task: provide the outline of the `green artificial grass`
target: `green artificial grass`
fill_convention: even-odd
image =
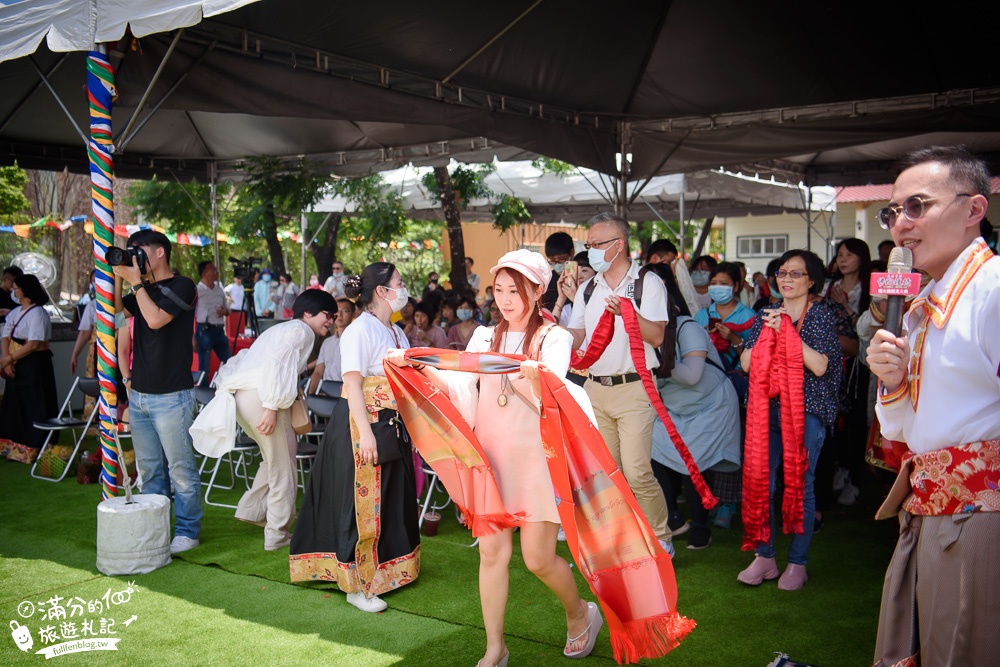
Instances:
[[[334,584],[320,582],[297,585],[288,583],[287,551],[263,552],[263,529],[233,520],[231,509],[205,506],[201,546],[178,556],[172,564],[148,575],[106,578],[95,569],[96,504],[101,500],[98,486],[79,486],[72,476],[57,485],[28,478],[28,466],[0,460],[0,608],[4,624],[16,619],[31,628],[38,651],[39,613],[25,620],[16,613],[21,601],[43,602],[57,596],[90,600],[134,584],[138,589],[129,602],[114,610],[120,650],[58,656],[59,664],[116,665],[375,665],[474,665],[486,646],[478,600],[478,553],[450,510],[444,510],[439,536],[423,539],[421,574],[415,583],[384,597],[390,609],[382,614],[363,614],[347,604]],[[685,550],[686,537],[677,538],[676,569],[680,612],[699,623],[694,632],[671,654],[647,665],[765,667],[779,650],[802,662],[826,667],[870,665],[873,653],[882,580],[896,537],[896,523],[871,521],[882,486],[869,481],[860,505],[827,514],[827,527],[813,540],[809,566],[810,580],[802,592],[780,592],[773,581],[754,589],[735,582],[736,575],[753,557],[740,549],[741,531],[713,529],[713,545],[702,551]],[[572,664],[560,654],[566,629],[562,610],[554,596],[525,569],[515,548],[506,631],[512,665]],[[0,641],[0,665],[39,665],[45,657],[19,651],[9,636]],[[605,627],[588,665],[614,665]],[[213,492],[213,500],[235,504],[242,487],[232,491]],[[783,564],[788,537],[778,539],[779,563]],[[594,599],[583,579],[577,577],[582,596]],[[121,623],[134,614],[138,618],[127,628]],[[559,553],[570,558],[565,543]]]

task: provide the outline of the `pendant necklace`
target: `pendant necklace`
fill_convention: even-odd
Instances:
[[[391,334],[394,340],[396,349],[400,349],[400,343],[398,335],[395,328],[392,324],[386,324],[381,321],[376,314],[369,310],[368,314],[375,318],[381,324],[386,327]]]
[[[497,398],[497,403],[499,407],[505,407],[508,403],[508,397],[506,391],[510,384],[510,382],[507,374],[503,374],[501,377],[501,392]],[[506,349],[507,337],[510,332],[508,332],[503,338],[501,353],[506,354]]]

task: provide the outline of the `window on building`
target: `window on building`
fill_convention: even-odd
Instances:
[[[742,236],[737,238],[737,257],[742,258],[762,258],[779,257],[787,250],[788,240],[788,235],[773,235],[769,236]]]

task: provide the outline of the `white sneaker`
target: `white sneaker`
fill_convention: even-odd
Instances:
[[[377,596],[373,596],[370,598],[366,598],[363,593],[358,592],[356,593],[348,593],[346,597],[349,603],[364,612],[375,613],[383,611],[387,608],[387,604]]]
[[[851,506],[855,504],[860,494],[860,490],[848,481],[838,498],[838,503],[844,506]]]
[[[836,491],[842,491],[846,485],[850,483],[848,470],[840,466],[836,471],[833,480],[832,488]]]
[[[566,541],[566,535],[564,530],[561,526],[558,530],[557,537],[557,541],[564,542]]]
[[[199,540],[190,538],[185,536],[177,536],[170,542],[170,553],[175,554],[189,550],[199,546],[200,544]]]
[[[666,551],[669,556],[673,559],[675,555],[675,548],[672,541],[668,542],[664,540],[659,540],[661,547]]]

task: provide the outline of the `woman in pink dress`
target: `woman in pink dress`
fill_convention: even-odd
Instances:
[[[549,324],[542,317],[539,302],[552,274],[543,255],[522,249],[505,254],[492,270],[494,294],[502,319],[496,327],[479,327],[473,332],[466,351],[523,354],[529,358],[521,364],[520,374],[498,375],[440,371],[427,366],[420,371],[450,396],[470,421],[474,410],[475,432],[493,470],[506,511],[513,514],[524,513],[520,539],[523,560],[528,569],[550,588],[564,606],[567,622],[566,657],[583,658],[591,652],[603,621],[597,604],[581,600],[569,563],[555,553],[560,520],[539,429],[539,365],[563,378],[568,370],[573,336],[566,330]],[[509,563],[513,552],[512,528],[480,537],[480,595],[488,646],[479,666],[506,665],[509,655],[502,635],[509,584]],[[400,353],[390,354],[390,361],[401,366],[411,365]]]

